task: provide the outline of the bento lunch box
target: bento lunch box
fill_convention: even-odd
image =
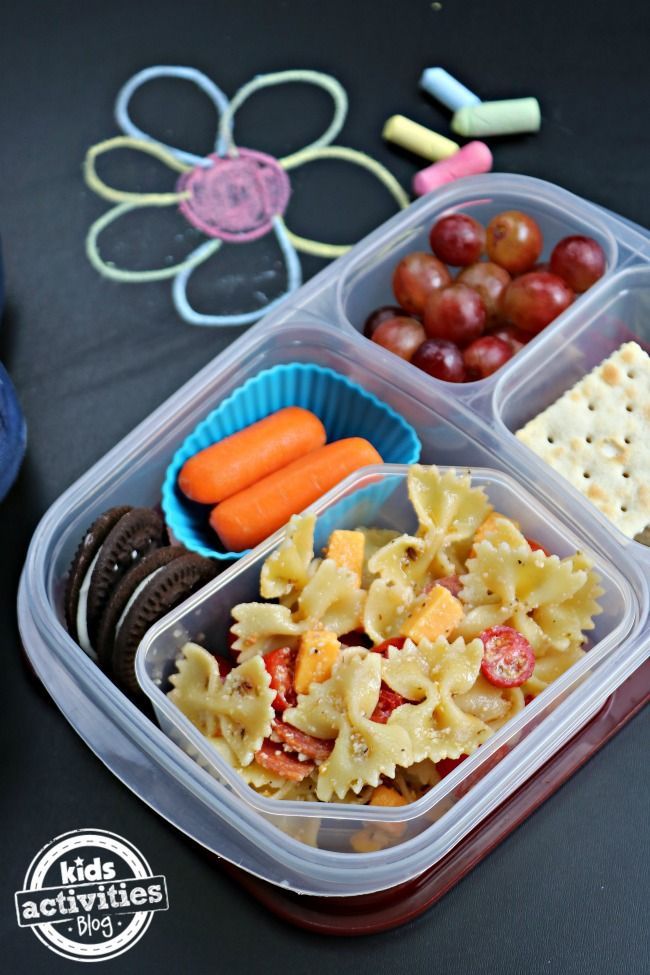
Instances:
[[[553,185],[521,176],[489,175],[461,180],[421,199],[371,234],[218,356],[65,492],[44,516],[33,538],[21,580],[18,604],[21,638],[34,669],[63,713],[102,761],[154,810],[207,849],[261,879],[302,894],[346,897],[390,889],[420,875],[448,853],[583,727],[649,655],[649,548],[626,538],[574,489],[513,436],[515,431],[631,336],[650,343],[650,234]],[[137,677],[154,704],[157,723],[136,707],[81,650],[64,629],[62,603],[66,572],[83,531],[100,512],[115,504],[157,505],[170,458],[196,426],[238,388],[263,370],[290,363],[316,364],[344,376],[391,408],[413,427],[422,444],[421,462],[470,471],[498,509],[520,521],[524,530],[561,556],[581,548],[593,559],[604,591],[588,654],[421,799],[399,809],[265,799],[246,787],[163,694],[174,659],[186,639],[223,641],[230,607],[255,596],[261,563],[281,537],[280,533],[255,548],[152,628],[138,649]],[[391,269],[401,256],[424,245],[431,224],[444,213],[462,210],[485,222],[501,210],[520,208],[537,219],[549,247],[567,233],[585,233],[599,240],[609,261],[606,275],[493,376],[478,382],[457,385],[435,380],[363,337],[359,329],[370,310],[389,301]],[[332,528],[363,524],[408,529],[404,465],[380,465],[354,474],[315,504],[318,544]],[[352,853],[349,833],[371,822],[402,822],[402,833],[392,846],[372,853]]]

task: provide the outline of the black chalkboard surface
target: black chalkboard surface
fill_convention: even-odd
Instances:
[[[136,71],[153,64],[184,64],[207,73],[230,95],[256,73],[304,67],[333,73],[347,89],[351,108],[339,142],[369,153],[389,168],[406,188],[422,161],[381,141],[385,118],[398,112],[446,133],[450,116],[416,87],[422,68],[441,63],[487,100],[534,93],[542,104],[543,122],[540,134],[491,140],[496,169],[548,179],[647,226],[650,222],[647,40],[650,26],[647,4],[633,0],[526,3],[468,0],[357,0],[254,0],[173,2],[7,2],[0,13],[0,229],[6,269],[6,308],[0,332],[0,359],[11,372],[26,414],[30,442],[20,478],[0,509],[0,622],[4,664],[2,828],[3,842],[2,969],[15,973],[69,971],[73,963],[56,956],[16,924],[12,900],[36,851],[53,836],[89,824],[127,837],[167,879],[170,907],[131,951],[104,965],[114,972],[324,971],[392,972],[396,970],[495,973],[647,972],[648,940],[647,776],[646,769],[647,713],[639,716],[556,795],[429,913],[401,930],[352,942],[308,935],[276,921],[125,789],[80,741],[28,674],[21,657],[15,618],[15,588],[31,533],[49,504],[114,443],[241,332],[241,328],[201,329],[182,323],[172,306],[169,282],[118,284],[100,277],[84,257],[87,228],[109,206],[86,188],[80,168],[88,146],[117,134],[112,112],[117,89]],[[355,240],[394,212],[386,192],[339,164],[314,164],[295,175],[288,215],[297,234],[337,241]],[[237,135],[243,145],[282,155],[310,140],[328,123],[328,97],[296,86],[258,95],[237,116]],[[134,99],[133,113],[166,141],[200,153],[209,151],[215,118],[197,93],[160,81]],[[264,241],[249,245],[245,263],[232,247],[219,274],[197,282],[197,302],[224,302],[237,311],[261,286],[282,289],[280,267]],[[148,222],[131,214],[127,233],[107,242],[117,259],[145,268],[173,256],[179,231],[169,214]],[[131,190],[158,186],[158,163],[139,167],[126,150],[101,171]],[[319,259],[304,257],[306,277],[324,265]]]

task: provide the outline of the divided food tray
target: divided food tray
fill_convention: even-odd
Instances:
[[[300,893],[330,896],[362,895],[403,884],[445,857],[595,715],[610,695],[647,659],[650,637],[648,577],[650,549],[626,538],[569,485],[515,438],[514,431],[631,336],[650,343],[650,237],[646,232],[550,184],[520,176],[492,175],[462,180],[417,202],[370,235],[217,357],[73,485],[46,513],[33,538],[19,590],[19,621],[25,649],[37,673],[66,717],[105,764],[151,807],[204,847],[260,878]],[[422,799],[399,812],[372,808],[372,819],[402,819],[407,825],[399,843],[378,852],[352,854],[345,842],[354,815],[362,826],[367,808],[288,803],[248,796],[202,753],[188,729],[168,728],[169,736],[110,681],[68,636],[63,623],[62,598],[66,572],[80,537],[95,516],[114,504],[156,505],[170,459],[191,431],[237,388],[264,369],[288,363],[313,363],[346,376],[411,423],[422,443],[422,462],[471,470],[515,505],[508,510],[542,543],[563,555],[578,547],[590,554],[605,582],[605,607],[591,652]],[[455,385],[433,379],[363,337],[359,329],[370,310],[390,300],[390,271],[400,256],[423,245],[430,226],[441,213],[462,209],[484,222],[498,211],[519,207],[538,221],[549,247],[569,233],[585,233],[599,240],[608,258],[607,274],[496,374],[479,382]],[[139,655],[165,645],[173,648],[210,625],[210,607],[228,587],[252,576],[278,535],[230,567],[147,634]],[[335,489],[313,507],[316,512],[332,511],[380,479],[404,473],[390,469],[366,471]],[[307,844],[315,816],[322,820],[317,847]]]

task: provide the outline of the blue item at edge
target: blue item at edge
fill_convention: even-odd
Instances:
[[[11,486],[17,474],[24,454],[26,443],[26,428],[14,388],[4,367],[0,364],[0,500],[2,500]],[[4,304],[4,282],[1,249],[0,250],[0,317],[2,313]]]

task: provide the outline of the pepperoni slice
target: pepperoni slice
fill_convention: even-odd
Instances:
[[[516,630],[508,626],[503,625],[489,628],[479,636],[485,646],[481,668],[482,672],[488,681],[495,686],[504,688],[520,686],[532,676],[535,666],[535,657],[532,647],[525,637]]]
[[[255,754],[255,759],[259,765],[280,776],[291,781],[299,782],[308,776],[316,767],[312,761],[301,761],[285,752],[281,746],[266,739],[261,747]]]
[[[407,637],[397,636],[388,639],[379,644],[376,645],[371,648],[374,652],[385,654],[389,647],[394,647],[397,649],[402,649],[405,643]]]
[[[379,723],[386,724],[390,716],[395,709],[405,703],[406,699],[382,682],[379,696],[377,704],[371,716],[371,720]]]
[[[305,733],[285,722],[276,719],[273,723],[273,729],[276,735],[286,744],[297,753],[303,754],[309,758],[318,761],[323,761],[327,759],[333,750],[334,744],[333,740],[320,739]]]
[[[298,703],[294,686],[294,673],[297,650],[287,647],[282,647],[266,653],[263,657],[264,664],[270,676],[270,686],[277,692],[273,704],[275,710],[282,711]]]
[[[459,593],[463,588],[463,584],[458,575],[454,575],[446,577],[440,578],[435,581],[434,585],[440,585],[447,589],[454,597],[458,597]]]

